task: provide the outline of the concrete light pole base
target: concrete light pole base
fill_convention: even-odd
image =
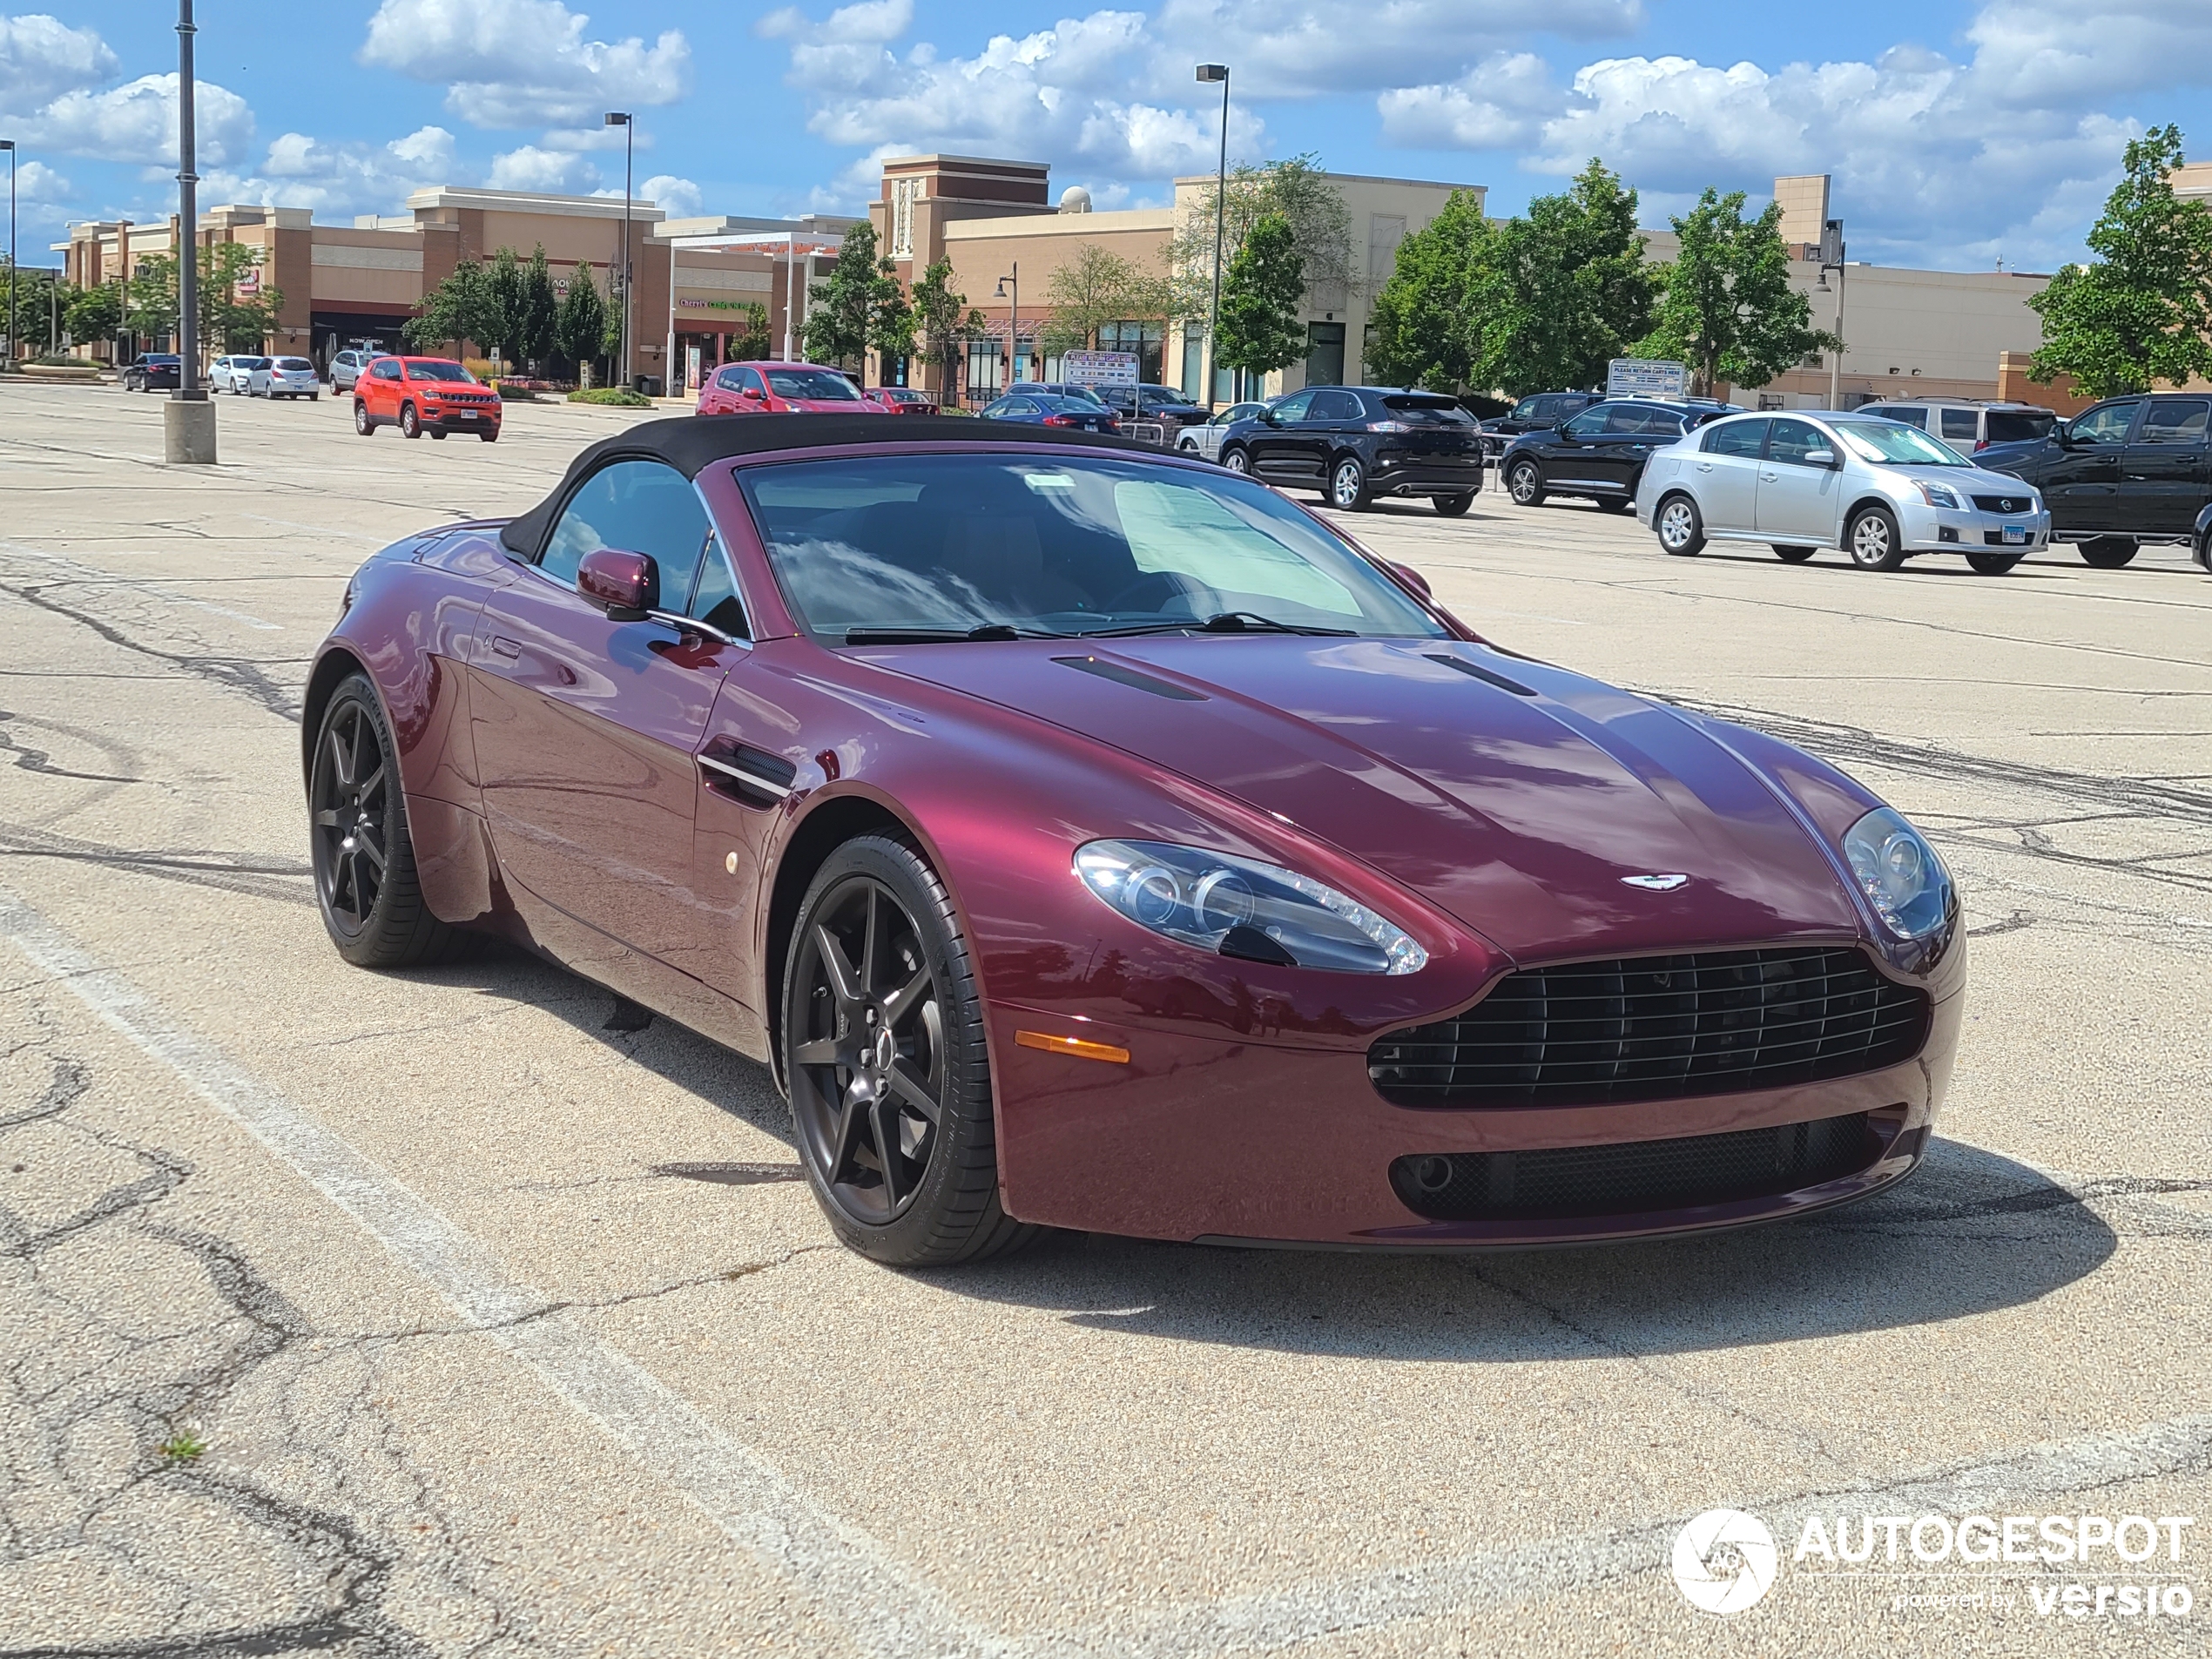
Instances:
[[[217,415],[213,404],[203,395],[191,401],[172,397],[164,404],[165,460],[168,464],[214,464],[217,461]]]

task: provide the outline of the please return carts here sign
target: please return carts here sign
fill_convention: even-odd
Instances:
[[[1138,384],[1138,359],[1135,354],[1102,351],[1070,351],[1062,355],[1063,375],[1069,382],[1093,386],[1134,387]]]
[[[1617,359],[1609,362],[1606,394],[1608,399],[1632,398],[1680,399],[1684,396],[1688,381],[1688,367],[1680,362],[1655,360]]]

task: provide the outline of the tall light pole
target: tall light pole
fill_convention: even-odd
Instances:
[[[17,347],[15,331],[17,323],[17,147],[14,140],[0,140],[0,149],[4,149],[9,155],[10,177],[9,226],[9,275],[6,366],[10,371],[14,368],[17,354]]]
[[[1009,274],[998,281],[995,297],[1009,299],[1008,388],[1019,382],[1018,369],[1019,346],[1018,309],[1018,262],[1012,265]]]
[[[1844,312],[1844,246],[1843,239],[1843,220],[1831,219],[1824,222],[1823,238],[1819,246],[1820,273],[1817,287],[1825,290],[1828,270],[1836,271],[1836,334],[1838,343],[1831,354],[1831,385],[1829,407],[1832,411],[1840,408],[1840,367],[1844,347],[1842,344]]]
[[[212,464],[217,459],[216,412],[199,379],[194,35],[192,0],[179,0],[179,219],[176,248],[179,301],[179,386],[165,409],[165,459],[172,464]]]
[[[1206,408],[1210,416],[1214,409],[1217,374],[1216,356],[1225,225],[1225,178],[1226,138],[1230,105],[1230,68],[1224,64],[1204,64],[1197,66],[1196,78],[1200,84],[1220,83],[1223,97],[1217,182],[1217,232],[1212,278],[1212,296],[1204,354]]]
[[[632,281],[631,223],[632,175],[634,155],[634,121],[631,112],[608,112],[604,118],[605,126],[622,126],[625,134],[625,179],[621,266],[623,294],[620,347],[622,383],[627,388],[632,378],[631,293]]]

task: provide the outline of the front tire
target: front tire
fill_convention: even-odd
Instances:
[[[347,962],[368,968],[401,968],[449,959],[465,948],[469,938],[434,916],[422,898],[415,869],[395,743],[380,703],[367,676],[357,673],[343,681],[325,705],[308,779],[313,869],[319,911],[333,942]]]
[[[1794,564],[1806,563],[1814,557],[1817,549],[1809,545],[1786,544],[1770,544],[1775,554],[1785,563]]]
[[[955,907],[937,873],[906,843],[879,834],[859,837],[834,851],[811,882],[793,927],[785,979],[781,1053],[802,1167],[832,1229],[846,1246],[885,1265],[921,1268],[970,1261],[1020,1246],[1037,1231],[1007,1217],[999,1204],[995,1124],[982,1007]]]
[[[1663,551],[1676,556],[1691,556],[1699,553],[1706,543],[1702,524],[1702,516],[1696,503],[1686,496],[1676,495],[1662,500],[1654,520],[1654,529]]]
[[[375,428],[375,425],[368,410],[364,401],[356,397],[353,405],[354,428],[358,435],[366,437],[372,436]]]
[[[1969,552],[1966,556],[1967,563],[1975,572],[1986,576],[2000,576],[2007,573],[2021,562],[2024,554],[1982,552]]]
[[[2078,552],[2086,563],[2098,570],[2115,570],[2124,567],[2134,558],[2139,550],[2139,544],[2130,538],[2115,536],[2100,536],[2079,544]]]
[[[1515,503],[1526,507],[1541,507],[1546,499],[1541,471],[1533,462],[1523,461],[1516,463],[1510,469],[1507,476],[1507,491]]]
[[[1475,498],[1474,492],[1460,492],[1432,497],[1433,507],[1439,515],[1447,516],[1463,516],[1469,511]]]
[[[1844,544],[1855,565],[1864,570],[1892,573],[1904,566],[1906,556],[1898,523],[1885,507],[1868,507],[1855,514],[1845,534]]]
[[[410,401],[402,405],[400,415],[400,426],[403,437],[411,440],[420,439],[422,432],[420,418],[415,408]]]

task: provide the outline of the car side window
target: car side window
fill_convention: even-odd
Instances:
[[[1770,421],[1764,420],[1747,420],[1724,422],[1712,426],[1706,432],[1700,447],[1703,453],[1741,457],[1756,457],[1762,453]]]
[[[539,563],[543,571],[564,584],[573,584],[583,556],[604,547],[646,554],[655,561],[660,587],[654,605],[682,604],[691,590],[711,525],[691,482],[674,469],[657,461],[630,460],[615,462],[597,472],[577,490],[562,510]]]
[[[1865,412],[1888,419],[1925,428],[1927,411],[1922,408],[1908,406],[1875,408]]]
[[[1587,409],[1565,423],[1563,430],[1576,438],[1590,438],[1599,435],[1606,430],[1608,420],[1615,412],[1601,405]]]
[[[1803,421],[1783,418],[1771,421],[1767,450],[1767,457],[1772,461],[1803,465],[1807,455],[1816,450],[1832,450],[1833,446],[1830,440],[1816,428]]]
[[[1972,440],[1979,437],[1979,410],[1946,408],[1940,411],[1941,420],[1940,436],[1946,440],[1960,439]]]
[[[1357,421],[1362,418],[1363,412],[1358,398],[1349,392],[1331,389],[1320,391],[1314,395],[1307,418],[1313,421],[1339,422]]]
[[[371,371],[374,377],[384,381],[397,381],[401,378],[400,361],[395,359],[387,358],[375,361]]]
[[[2146,414],[2137,442],[2149,443],[2203,444],[2207,440],[2208,417],[2212,415],[2212,404],[2199,401],[2154,400]]]
[[[1633,405],[1616,405],[1608,410],[1604,431],[1608,435],[1640,435],[1660,429],[1652,421],[1652,412]]]
[[[2091,444],[2112,444],[2124,442],[2139,405],[2139,401],[2133,400],[2094,408],[2076,419],[2070,429],[2071,435],[2077,442]]]
[[[728,635],[740,638],[750,637],[745,611],[726,555],[716,536],[710,531],[697,586],[687,613]]]
[[[1289,395],[1269,406],[1269,410],[1278,421],[1288,422],[1303,421],[1309,418],[1308,411],[1314,399],[1314,393],[1310,390],[1302,390]]]

